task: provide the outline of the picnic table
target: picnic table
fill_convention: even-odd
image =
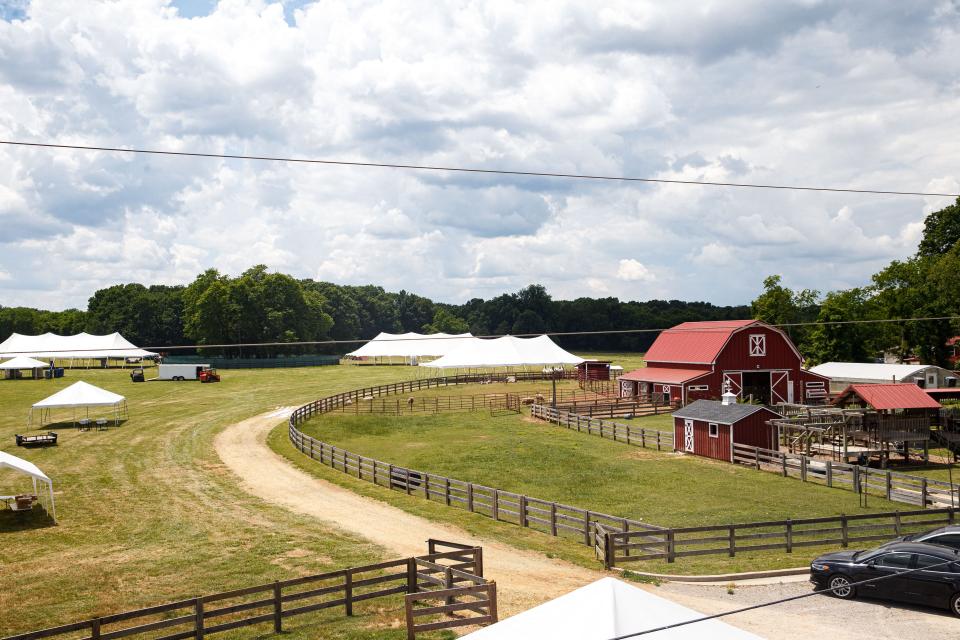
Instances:
[[[36,495],[24,494],[13,496],[0,496],[0,501],[5,502],[12,511],[22,512],[31,510],[34,504],[38,499]]]
[[[98,430],[106,430],[108,425],[108,421],[104,418],[100,418],[96,420],[96,425]]]
[[[81,431],[85,431],[90,429],[91,420],[87,418],[83,418],[78,421],[79,429]]]

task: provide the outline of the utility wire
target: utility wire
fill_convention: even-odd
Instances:
[[[663,631],[718,618],[784,603],[833,592],[835,589],[828,587],[827,588],[813,591],[808,593],[783,598],[706,616],[636,632],[610,638],[610,640],[623,640],[656,633]],[[932,570],[941,567],[958,562],[955,559],[920,568],[920,567],[864,580],[859,582],[850,583],[850,587],[855,588],[864,585],[925,570]]]
[[[958,193],[944,193],[827,187],[799,186],[767,184],[631,177],[606,175],[477,168],[446,166],[336,160],[273,156],[195,152],[64,144],[0,140],[0,144],[25,147],[112,152],[135,154],[263,161],[373,168],[386,168],[425,171],[450,172],[589,180],[727,187],[780,190],[914,196],[960,197]]]
[[[472,336],[481,339],[495,339],[509,335],[520,338],[530,338],[544,335],[554,337],[597,335],[619,335],[669,332],[673,333],[692,332],[697,333],[728,329],[736,329],[744,326],[744,319],[732,324],[722,324],[729,321],[710,321],[710,327],[625,329],[513,334],[496,334]],[[342,344],[357,344],[370,342],[374,339],[341,339],[333,340],[281,342],[263,342],[150,346],[138,347],[145,350],[165,351],[204,348],[209,349],[218,348],[298,346],[326,346]],[[949,321],[960,320],[960,315],[948,316],[906,318],[800,322],[794,323],[766,324],[774,328],[816,326],[826,326],[860,324],[882,324],[927,321]],[[420,342],[423,338],[394,337],[377,340],[378,343],[397,342]],[[105,349],[57,349],[43,351],[43,353],[76,352],[101,352]],[[437,337],[430,337],[429,340],[464,340],[462,336],[448,335]],[[34,351],[6,351],[5,354],[25,354],[38,352]]]

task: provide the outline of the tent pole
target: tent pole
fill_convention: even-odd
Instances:
[[[57,520],[55,506],[53,490],[53,484],[51,480],[48,484],[51,509],[55,524]]]

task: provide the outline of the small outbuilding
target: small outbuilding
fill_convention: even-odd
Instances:
[[[24,377],[22,371],[29,371],[32,378],[36,379],[44,377],[41,372],[50,366],[46,363],[26,356],[18,356],[0,364],[0,370],[2,370],[5,378],[10,379]]]
[[[700,399],[672,413],[674,420],[674,450],[733,463],[733,445],[740,444],[775,450],[777,446],[777,429],[768,424],[769,420],[782,417],[775,412],[761,405],[730,403]]]
[[[612,366],[610,361],[604,361],[591,359],[587,359],[577,365],[577,378],[580,383],[590,380],[606,381],[611,379],[611,374]]]

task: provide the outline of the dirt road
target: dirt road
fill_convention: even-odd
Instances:
[[[290,408],[281,408],[227,427],[215,440],[215,448],[225,464],[240,478],[241,484],[249,493],[302,514],[312,516],[379,544],[399,557],[423,554],[425,540],[430,537],[480,545],[484,548],[485,575],[497,581],[502,615],[508,616],[563,594],[605,575],[600,571],[593,571],[515,548],[493,540],[475,537],[459,528],[426,520],[380,501],[364,497],[300,471],[266,446],[267,433],[290,413]],[[932,610],[913,609],[873,602],[846,602],[822,595],[730,617],[727,622],[768,638],[806,640],[827,635],[838,640],[867,637],[900,640],[919,637],[960,637],[960,620]],[[660,587],[646,587],[654,593],[708,614],[810,591],[807,583],[796,583],[740,586],[730,595],[724,585],[666,584]]]

